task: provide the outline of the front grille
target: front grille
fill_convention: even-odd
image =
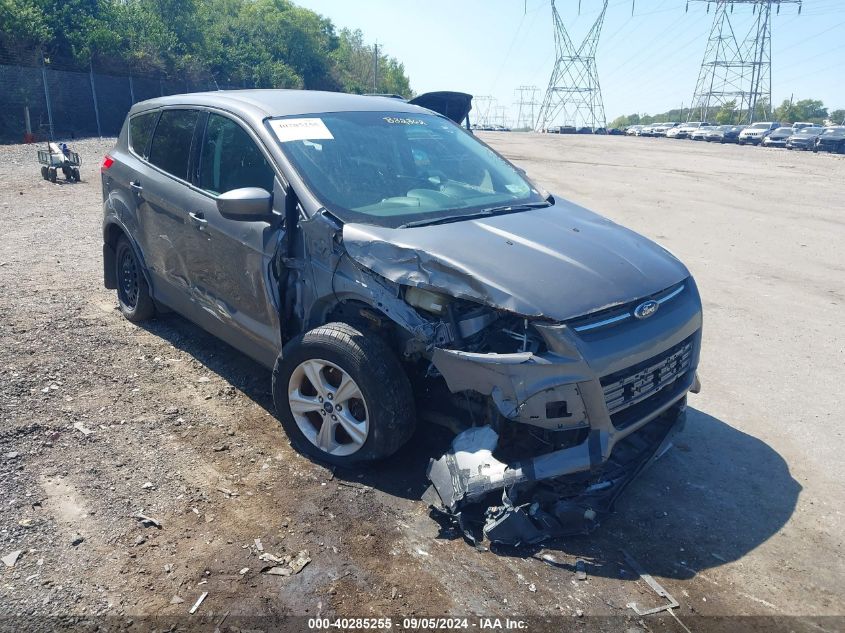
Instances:
[[[658,304],[662,305],[676,298],[682,294],[686,286],[685,281],[662,291],[619,306],[572,319],[568,324],[575,332],[580,333],[588,332],[634,319],[633,312],[634,308],[641,303],[648,300],[655,300]]]
[[[676,395],[679,388],[685,384],[684,378],[691,366],[693,348],[691,339],[687,339],[677,345],[652,358],[604,377],[600,381],[603,389],[605,400],[611,420],[616,428],[624,428],[670,400]]]

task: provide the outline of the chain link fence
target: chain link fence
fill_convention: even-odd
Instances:
[[[32,67],[0,65],[0,143],[17,143],[29,140],[65,140],[94,136],[117,136],[127,113],[134,103],[159,96],[231,88],[236,86],[217,86],[213,81],[209,83],[129,76],[116,76],[96,73],[59,70],[47,67]]]

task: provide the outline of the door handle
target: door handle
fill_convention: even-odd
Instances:
[[[143,188],[140,182],[140,181],[129,182],[130,188],[137,193],[141,193],[143,190]]]
[[[203,213],[199,211],[195,212],[189,212],[188,215],[192,223],[196,226],[201,230],[206,226],[208,221],[205,218]]]

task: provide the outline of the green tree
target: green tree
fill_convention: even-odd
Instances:
[[[838,109],[833,111],[829,113],[828,119],[832,124],[837,125],[845,125],[845,109]]]
[[[721,125],[726,125],[736,123],[737,115],[738,115],[736,101],[732,100],[723,104],[716,114],[715,117],[715,122]]]
[[[0,53],[7,53],[3,56],[29,64],[35,63],[39,60],[41,48],[53,37],[53,31],[47,20],[42,7],[34,0],[0,0]]]
[[[375,47],[365,44],[362,30],[341,29],[338,38],[338,45],[332,54],[336,69],[336,77],[345,91],[361,94],[371,92],[397,94],[407,97],[412,97],[410,84],[403,65],[397,60],[382,53],[378,57],[378,70],[377,85],[373,86],[373,75],[375,71]]]

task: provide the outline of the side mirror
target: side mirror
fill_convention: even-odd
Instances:
[[[222,216],[233,220],[256,221],[269,221],[272,216],[272,209],[273,195],[264,189],[256,187],[246,187],[229,191],[220,195],[217,199],[217,207]]]

